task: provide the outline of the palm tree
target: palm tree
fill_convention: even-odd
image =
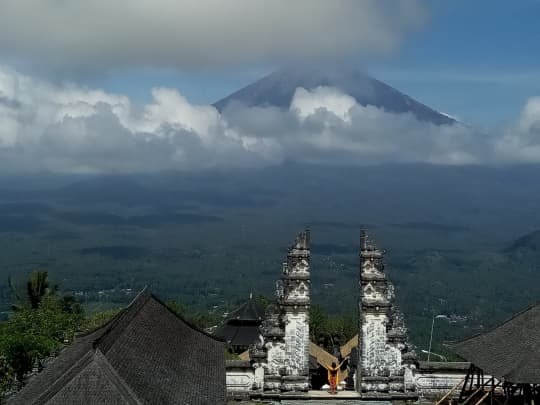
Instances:
[[[27,282],[27,294],[28,300],[32,309],[37,309],[45,296],[50,294],[48,275],[49,272],[33,271],[30,276],[29,280]]]
[[[23,298],[17,291],[12,282],[11,277],[8,278],[8,282],[12,292],[15,296],[17,303],[12,305],[13,310],[20,310],[25,307],[29,307],[32,309],[38,309],[44,297],[52,293],[51,289],[49,287],[48,272],[35,270],[31,273],[26,285],[26,296]]]

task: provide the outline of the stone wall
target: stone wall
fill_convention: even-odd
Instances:
[[[285,321],[285,347],[287,370],[287,374],[295,376],[302,375],[308,375],[309,355],[309,327],[308,314],[304,311],[295,313],[291,312],[286,314]]]
[[[414,375],[415,383],[420,399],[435,401],[441,398],[449,392],[454,387],[459,383],[462,383],[453,392],[452,398],[457,398],[460,393],[462,385],[470,365],[470,363],[464,362],[420,362],[419,366]]]
[[[253,388],[255,384],[255,372],[249,361],[231,360],[226,360],[226,385],[228,394],[239,393],[249,393]]]
[[[433,402],[440,399],[459,383],[462,384],[471,363],[461,362],[420,362],[418,367],[411,377],[414,381],[416,391],[421,401],[428,401]],[[262,373],[262,369],[254,369],[249,361],[229,360],[226,363],[226,380],[228,396],[235,399],[248,398],[261,388],[263,375],[257,376],[257,372]],[[458,386],[453,392],[452,398],[458,398],[462,386]],[[284,382],[282,378],[278,378],[276,382],[276,389],[279,391]]]
[[[362,365],[365,375],[372,376],[380,376],[387,372],[391,375],[400,375],[402,371],[401,356],[401,351],[395,347],[391,347],[388,343],[386,328],[387,317],[380,314],[366,314],[363,320],[362,327],[363,346],[362,344]]]
[[[267,374],[274,375],[279,375],[283,373],[285,369],[286,358],[285,344],[280,341],[270,341],[266,344],[267,354]]]

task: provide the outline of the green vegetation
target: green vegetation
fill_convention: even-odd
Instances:
[[[310,339],[331,353],[337,353],[340,347],[346,343],[358,333],[358,317],[355,313],[338,314],[331,316],[319,305],[313,305],[310,310]]]
[[[0,374],[0,386],[5,389],[13,383],[22,383],[25,375],[31,371],[34,366],[41,367],[41,363],[48,357],[56,354],[61,347],[72,340],[75,332],[81,329],[84,321],[83,307],[71,297],[58,295],[55,289],[50,289],[47,272],[33,271],[26,284],[26,291],[24,295],[15,294],[16,301],[13,305],[13,312],[7,320],[0,323]]]
[[[358,264],[358,232],[363,223],[369,227],[379,245],[387,251],[387,270],[417,352],[428,347],[432,315],[447,314],[451,320],[436,320],[432,351],[447,355],[443,342],[480,332],[538,300],[540,284],[536,282],[540,268],[538,210],[540,195],[536,184],[540,168],[508,168],[504,170],[469,167],[454,168],[417,166],[348,168],[290,165],[262,170],[192,173],[164,173],[123,177],[57,177],[29,179],[0,179],[0,311],[5,319],[12,310],[13,294],[7,280],[9,274],[20,280],[34,268],[50,271],[50,290],[58,296],[70,295],[82,304],[93,327],[104,322],[146,286],[164,300],[184,303],[178,312],[199,327],[219,323],[223,314],[245,301],[251,292],[272,297],[289,242],[308,223],[313,230],[311,302],[326,314],[316,340],[345,340],[356,326]],[[61,284],[61,294],[53,288]],[[20,296],[26,285],[21,283]]]
[[[122,308],[117,308],[115,309],[110,309],[95,313],[86,318],[82,328],[84,332],[88,332],[96,329],[104,325],[111,320],[117,315],[121,312]]]
[[[56,230],[55,239],[50,239],[50,231],[33,234],[0,234],[0,243],[3,253],[0,280],[6,280],[10,273],[17,277],[35,267],[50,270],[50,290],[54,291],[54,284],[60,284],[64,293],[76,298],[85,308],[89,317],[97,313],[127,305],[145,285],[164,300],[183,302],[191,311],[178,311],[188,319],[195,311],[218,322],[221,315],[247,299],[250,292],[259,292],[271,297],[286,253],[286,246],[303,224],[247,222],[241,217],[224,223],[203,225],[169,226],[152,229],[89,226],[79,229],[66,226]],[[459,243],[450,237],[437,241],[439,231],[380,227],[373,230],[378,243],[388,249],[387,268],[390,280],[396,285],[397,300],[405,316],[411,339],[418,349],[427,349],[432,316],[440,313],[454,316],[455,322],[438,321],[435,330],[433,351],[447,355],[443,342],[476,333],[506,318],[537,300],[540,295],[540,285],[536,282],[540,260],[533,244],[520,244],[508,251],[513,242],[482,245],[470,241],[478,237],[471,234]],[[312,251],[312,303],[323,308],[329,319],[356,312],[358,266],[356,230],[326,225],[312,225],[314,244]],[[4,313],[8,313],[13,305],[32,305],[14,301],[9,283],[0,283],[0,295]],[[144,249],[131,256],[132,248],[124,249],[117,256],[110,248],[81,253],[82,249],[97,246],[138,246]],[[25,283],[20,283],[17,295],[25,296]],[[195,325],[205,325],[207,320],[190,319]],[[235,222],[246,224],[239,232]]]
[[[225,350],[224,353],[225,360],[238,360],[239,358],[238,354],[232,353],[228,350]]]
[[[12,284],[11,279],[9,279],[10,285],[19,303],[14,305],[14,310],[21,310],[26,307],[32,309],[38,309],[44,298],[52,293],[49,287],[48,274],[47,272],[35,271],[31,273],[26,285],[26,294],[23,298],[18,294]]]
[[[190,324],[202,330],[206,330],[220,323],[222,318],[219,314],[215,313],[201,312],[190,309],[184,304],[176,300],[171,300],[166,303],[167,307],[181,317]]]

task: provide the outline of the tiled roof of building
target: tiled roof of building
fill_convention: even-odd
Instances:
[[[236,346],[247,346],[257,341],[260,334],[259,327],[264,317],[264,309],[251,298],[233,311],[221,325],[215,330],[214,335],[222,338],[231,345]]]
[[[256,342],[260,334],[259,325],[248,325],[228,324],[224,324],[219,327],[213,334],[222,338],[229,344],[233,346],[248,346]]]
[[[457,354],[481,369],[486,373],[491,374],[500,379],[513,383],[540,384],[540,305],[536,305],[516,315],[499,326],[489,331],[452,344],[451,347]]]
[[[7,402],[12,405],[65,404],[83,404],[87,405],[102,404],[224,404],[226,395],[225,376],[224,343],[190,325],[171,311],[152,294],[142,291],[132,303],[112,320],[102,327],[85,335],[77,337],[74,343],[63,350],[59,356],[39,374],[31,379],[21,391]]]
[[[264,317],[264,310],[254,299],[250,297],[246,302],[230,313],[227,319],[230,320],[255,321],[262,321]]]

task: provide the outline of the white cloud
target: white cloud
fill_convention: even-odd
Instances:
[[[193,106],[182,96],[175,90],[163,88],[156,88],[151,91],[155,103],[146,106],[142,119],[132,129],[140,131],[151,132],[157,132],[165,121],[172,128],[196,132],[203,139],[207,139],[211,137],[212,132],[216,130],[219,126],[219,114],[215,108],[211,106]]]
[[[151,171],[176,168],[183,169],[193,169],[216,166],[250,166],[267,163],[276,159],[276,154],[268,152],[275,146],[271,142],[253,137],[239,135],[228,128],[226,123],[214,107],[192,105],[174,89],[153,89],[153,102],[145,106],[133,106],[128,97],[71,85],[58,86],[2,68],[0,72],[0,170],[46,170],[62,172],[141,171]]]
[[[270,62],[274,65],[291,58],[303,60],[307,57],[336,57],[340,55],[356,55],[363,52],[387,52],[395,48],[404,34],[419,27],[425,18],[425,11],[419,0],[201,0],[103,0],[81,1],[46,0],[0,0],[0,54],[58,68],[101,71],[106,69],[139,66],[160,66],[190,68]]]
[[[193,105],[176,90],[161,88],[152,90],[152,101],[146,105],[135,105],[125,96],[69,84],[59,86],[20,74],[7,68],[0,68],[0,171],[107,172],[133,172],[178,169],[194,170],[211,167],[249,167],[276,164],[286,159],[307,162],[360,164],[418,162],[437,164],[484,164],[526,162],[540,163],[540,98],[530,98],[516,124],[505,130],[488,136],[462,124],[438,126],[417,120],[411,113],[400,114],[390,113],[373,106],[360,106],[351,97],[333,88],[297,89],[290,109],[285,111],[270,107],[247,107],[233,103],[221,113],[210,105]]]
[[[506,130],[503,136],[495,142],[495,151],[497,159],[501,161],[514,162],[535,163],[540,162],[540,97],[531,97],[527,102],[516,125]]]
[[[290,108],[295,112],[303,119],[316,113],[321,110],[331,112],[344,121],[350,122],[350,111],[356,104],[356,100],[352,97],[342,93],[334,88],[324,87],[319,87],[314,91],[308,91],[302,88],[296,89]]]

